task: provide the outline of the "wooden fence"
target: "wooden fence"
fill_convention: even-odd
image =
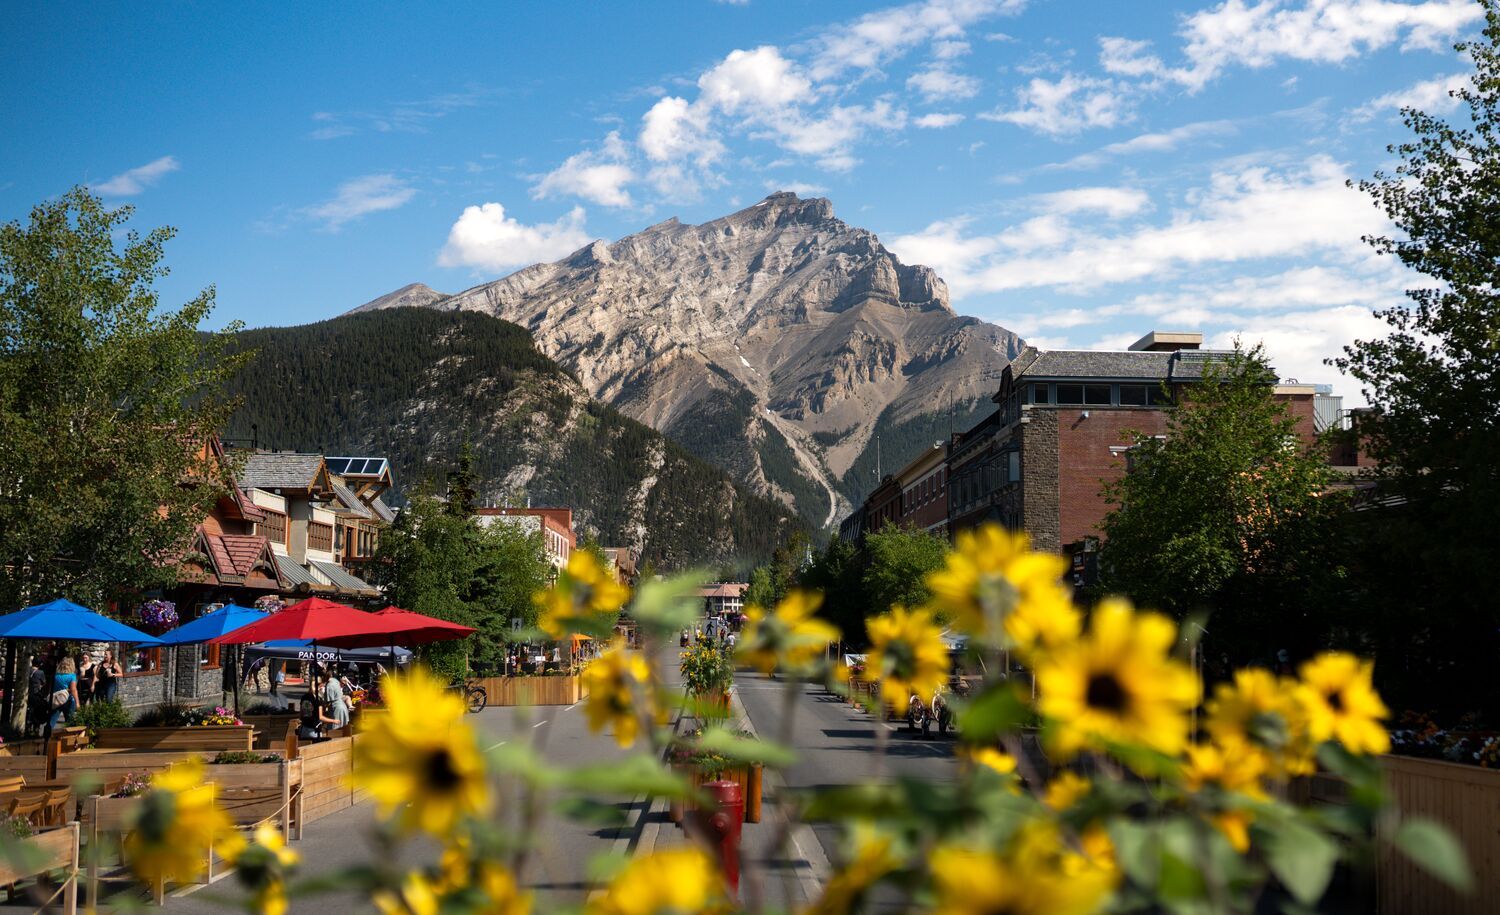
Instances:
[[[572,705],[586,696],[579,676],[522,676],[518,677],[491,677],[478,679],[475,683],[486,689],[488,706],[527,706]]]
[[[1377,911],[1385,915],[1407,915],[1413,913],[1437,915],[1478,915],[1496,910],[1500,894],[1500,771],[1427,759],[1387,756],[1380,758],[1394,802],[1404,816],[1421,816],[1442,824],[1453,833],[1466,850],[1477,883],[1474,894],[1467,896],[1457,893],[1410,861],[1407,857],[1382,842],[1377,872]]]
[[[310,823],[351,806],[365,799],[367,792],[353,790],[349,783],[353,768],[353,745],[361,737],[357,736],[342,737],[300,746],[298,754],[303,766],[302,772],[301,823]]]

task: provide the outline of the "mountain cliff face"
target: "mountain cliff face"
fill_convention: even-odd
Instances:
[[[777,193],[740,212],[696,226],[669,220],[609,244],[599,240],[558,262],[531,266],[504,278],[426,304],[435,309],[485,312],[527,327],[543,351],[570,370],[595,397],[660,430],[755,488],[790,503],[816,527],[831,524],[874,484],[874,438],[879,427],[883,472],[893,470],[978,410],[996,388],[1001,369],[1020,346],[1013,332],[952,312],[945,283],[928,267],[903,264],[871,233],[835,219],[830,201]],[[382,308],[380,299],[361,308]]]
[[[473,443],[479,498],[486,504],[558,505],[574,508],[575,528],[594,532],[604,544],[635,546],[661,570],[765,560],[801,523],[784,505],[753,492],[652,429],[594,401],[578,381],[537,350],[526,330],[485,315],[398,307],[298,327],[258,329],[239,333],[235,344],[258,354],[229,387],[243,402],[225,434],[273,448],[385,456],[393,462],[398,492],[408,494],[427,484],[440,493],[464,440]]]

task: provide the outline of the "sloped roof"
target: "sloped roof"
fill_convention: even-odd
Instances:
[[[378,594],[378,589],[347,571],[339,564],[315,560],[311,560],[309,564],[336,586],[341,591],[356,594]]]
[[[254,452],[249,455],[240,477],[240,484],[248,488],[271,489],[308,489],[314,486],[323,468],[323,457],[317,454]]]
[[[394,523],[396,516],[394,511],[379,497],[375,497],[368,505],[378,519],[386,523]]]
[[[337,503],[344,510],[359,517],[368,519],[372,517],[372,511],[344,484],[335,480],[331,484]]]
[[[229,574],[243,578],[251,574],[256,564],[264,555],[270,542],[263,536],[250,535],[206,534],[205,539],[212,559],[220,575]]]
[[[1013,377],[1101,379],[1130,378],[1165,380],[1202,379],[1205,365],[1226,360],[1231,354],[1226,351],[1202,350],[1156,351],[1101,351],[1058,350],[1036,352],[1024,360],[1020,358],[1013,364]]]
[[[282,582],[290,590],[314,590],[327,592],[334,588],[319,581],[304,567],[289,557],[277,554],[275,558]]]

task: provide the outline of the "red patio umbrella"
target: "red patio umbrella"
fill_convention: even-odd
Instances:
[[[435,642],[462,639],[478,631],[473,627],[466,626],[393,606],[389,606],[368,616],[373,628],[359,634],[333,637],[325,640],[328,645],[340,648],[380,647],[397,644],[407,647]]]
[[[260,621],[208,640],[208,644],[242,644],[281,640],[308,640],[332,644],[332,639],[366,634],[379,631],[375,615],[319,598],[308,598]],[[374,644],[386,644],[383,640]]]

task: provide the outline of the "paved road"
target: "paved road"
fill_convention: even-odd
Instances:
[[[741,670],[735,677],[743,706],[762,739],[783,740],[787,688],[794,690],[789,738],[785,741],[798,752],[798,761],[785,772],[787,785],[793,789],[843,785],[902,776],[951,781],[957,773],[952,736],[923,739],[906,731],[903,723],[881,721],[824,690],[822,686],[788,682]],[[831,825],[814,826],[814,831],[831,861],[838,862],[837,833]],[[877,729],[884,729],[886,745],[882,760]]]

